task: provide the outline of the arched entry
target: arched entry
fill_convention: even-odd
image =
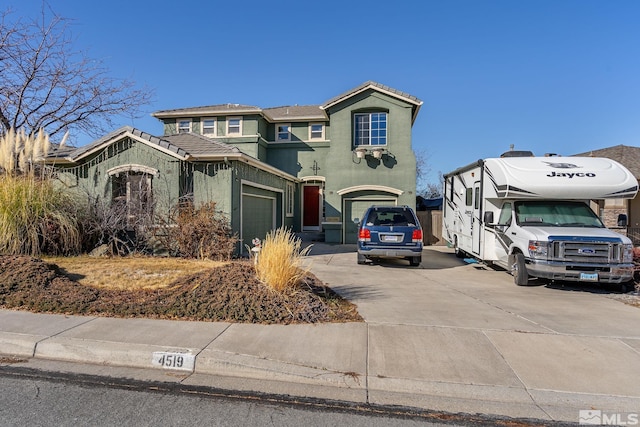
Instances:
[[[321,230],[321,224],[323,220],[323,199],[324,177],[315,176],[302,178],[303,182],[302,187],[302,231],[317,231]]]

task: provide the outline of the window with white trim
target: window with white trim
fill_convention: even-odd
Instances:
[[[325,139],[324,134],[324,124],[322,123],[311,123],[309,126],[309,139],[312,140],[323,140]]]
[[[177,127],[178,133],[187,133],[191,132],[191,120],[189,119],[181,119],[177,121],[179,122]]]
[[[286,215],[288,217],[292,217],[294,214],[294,202],[295,188],[293,183],[287,183],[286,186],[286,201],[285,205]]]
[[[202,129],[202,134],[206,136],[210,136],[212,137],[216,135],[216,122],[215,118],[203,118],[201,119]]]
[[[290,141],[291,139],[291,125],[287,123],[288,124],[278,124],[277,126],[276,137],[276,141]]]
[[[228,117],[227,120],[227,132],[226,132],[228,136],[241,136],[242,134],[242,118],[240,117]]]
[[[383,112],[373,112],[371,113],[358,113],[354,114],[354,144],[356,147],[365,145],[372,146],[379,146],[387,144],[387,113]]]

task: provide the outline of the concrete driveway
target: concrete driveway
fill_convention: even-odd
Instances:
[[[508,273],[477,264],[468,264],[454,256],[452,250],[445,247],[429,247],[424,250],[422,264],[417,268],[409,267],[407,261],[391,260],[377,264],[356,265],[355,246],[346,245],[336,253],[323,252],[322,246],[312,249],[313,271],[320,279],[354,303],[369,326],[370,343],[381,343],[369,347],[370,396],[375,399],[376,382],[380,382],[380,389],[393,389],[387,378],[403,378],[414,381],[416,397],[420,392],[422,400],[437,383],[438,396],[430,396],[430,407],[448,409],[447,398],[468,402],[467,412],[491,411],[491,403],[474,401],[484,395],[503,396],[504,401],[513,400],[514,413],[518,413],[517,407],[533,400],[545,415],[525,413],[519,415],[578,421],[578,410],[597,409],[614,413],[637,413],[640,406],[640,308],[627,305],[593,285],[544,285],[517,287]],[[488,386],[492,393],[483,393]]]

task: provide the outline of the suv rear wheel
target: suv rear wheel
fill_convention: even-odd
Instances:
[[[365,264],[366,262],[366,257],[363,255],[359,253],[357,255],[357,263],[360,264]]]
[[[414,257],[409,257],[410,266],[418,266],[420,265],[422,261],[422,257],[421,256],[418,256]]]

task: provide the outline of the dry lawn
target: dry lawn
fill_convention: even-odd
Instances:
[[[40,259],[28,256],[0,255],[0,308],[28,310],[36,312],[110,316],[273,324],[363,321],[355,306],[342,298],[309,272],[295,287],[283,293],[275,291],[258,280],[253,264],[247,260],[236,260],[224,263],[178,259],[130,257],[118,258],[92,258],[88,257]]]
[[[125,290],[154,289],[165,288],[180,278],[184,276],[200,273],[227,264],[222,262],[203,260],[172,258],[130,257],[100,257],[78,256],[76,257],[42,257],[45,262],[57,265],[66,276],[82,285],[105,289]]]

